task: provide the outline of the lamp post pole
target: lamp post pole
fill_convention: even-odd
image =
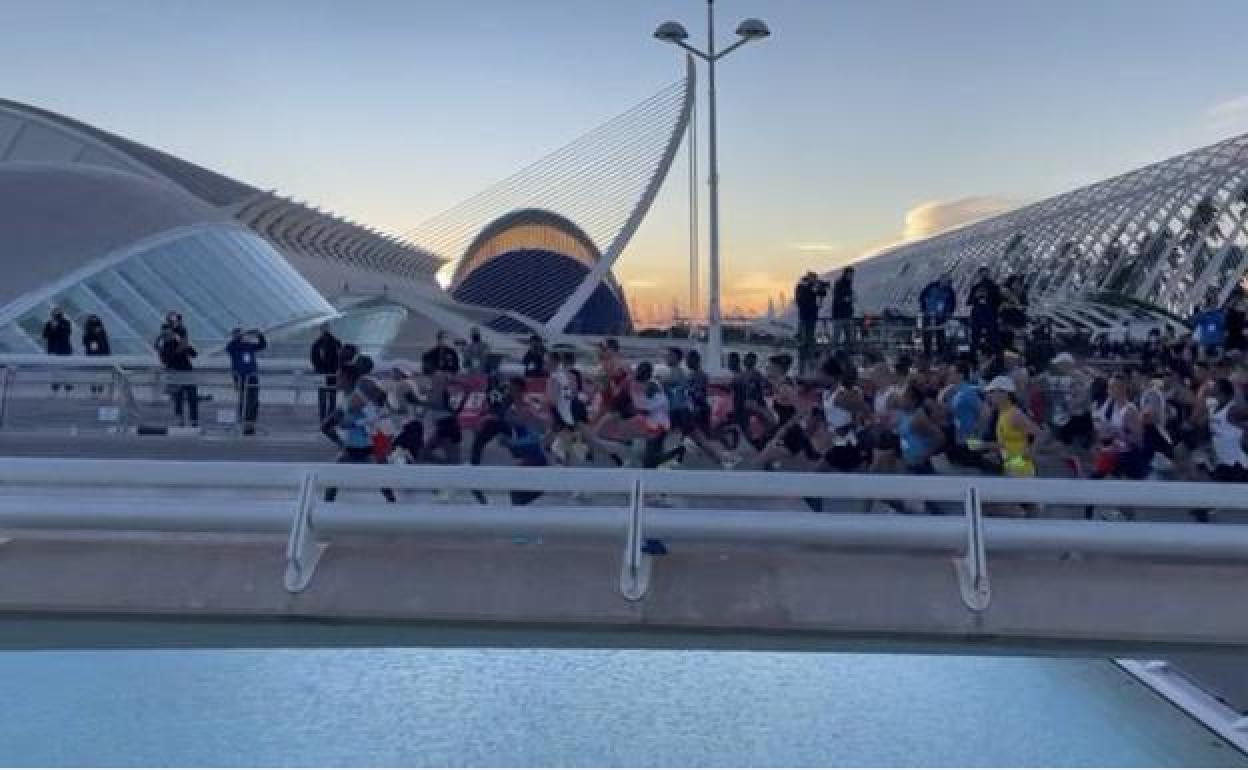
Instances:
[[[756,19],[747,19],[738,26],[736,42],[720,51],[716,50],[714,28],[714,0],[707,0],[708,49],[705,53],[687,44],[688,32],[677,22],[665,22],[655,32],[655,38],[677,45],[708,63],[708,99],[709,213],[708,335],[705,362],[708,371],[718,372],[723,370],[723,341],[720,272],[719,183],[717,132],[716,62],[748,42],[768,37],[770,32],[765,23]]]
[[[709,262],[708,333],[706,361],[715,372],[723,370],[723,344],[720,272],[719,178],[717,140],[716,62],[714,27],[714,0],[707,0],[708,40],[708,151],[709,174],[708,178],[709,198]]]

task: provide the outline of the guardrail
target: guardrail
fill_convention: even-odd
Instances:
[[[1187,523],[984,518],[984,504],[1015,503],[1242,509],[1248,500],[1247,485],[806,474],[747,472],[716,474],[710,484],[706,472],[446,466],[411,466],[28,459],[0,458],[0,531],[61,530],[283,534],[287,537],[285,589],[298,593],[310,584],[322,551],[337,537],[349,535],[409,536],[422,534],[571,536],[613,540],[620,545],[620,592],[631,601],[643,598],[648,588],[652,556],[643,548],[647,540],[822,545],[836,547],[946,552],[954,557],[963,601],[970,610],[983,611],[991,602],[989,567],[992,555],[1013,553],[1059,555],[1071,552],[1154,559],[1248,561],[1248,526]],[[597,496],[598,504],[507,506],[432,503],[422,498],[391,504],[321,500],[323,488],[359,489],[575,492]],[[880,515],[715,509],[715,497],[751,500],[800,497],[846,500],[912,499],[957,504],[960,515]],[[647,495],[678,495],[687,504],[683,508],[648,507]],[[104,493],[103,487],[127,492],[121,496]]]

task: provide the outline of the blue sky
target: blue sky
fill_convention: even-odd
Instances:
[[[1248,87],[1239,76],[1248,5],[1241,0],[1049,0],[1042,2],[967,0],[717,0],[722,41],[745,15],[764,17],[775,35],[724,60],[720,80],[725,284],[731,304],[759,306],[807,266],[828,267],[885,244],[1010,204],[1034,200],[1248,129]],[[404,231],[635,103],[680,75],[678,53],[651,40],[654,25],[667,18],[683,19],[701,44],[704,4],[698,0],[265,1],[101,0],[0,0],[0,94],[75,116],[250,181],[393,230]],[[685,294],[686,204],[683,165],[679,165],[617,272],[645,311]]]

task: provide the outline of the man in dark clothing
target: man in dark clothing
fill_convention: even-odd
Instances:
[[[83,348],[87,356],[107,356],[111,354],[111,350],[107,333],[101,319],[95,314],[88,316],[84,324],[82,339]],[[104,392],[105,386],[100,383],[92,383],[90,387],[91,393],[97,395]]]
[[[245,332],[240,328],[234,328],[231,333],[231,338],[224,349],[231,358],[231,368],[237,395],[238,411],[238,418],[243,426],[243,435],[254,435],[258,410],[258,395],[259,391],[257,353],[267,348],[267,341],[263,333],[255,329]]]
[[[1226,335],[1226,350],[1244,352],[1248,344],[1248,339],[1245,335],[1245,326],[1248,304],[1242,288],[1236,287],[1232,292],[1227,303],[1225,313]]]
[[[977,279],[969,291],[967,301],[970,317],[972,355],[979,356],[986,345],[993,356],[1001,351],[1000,336],[999,313],[1002,300],[1000,288],[991,277],[990,270],[986,267],[981,267],[977,273]]]
[[[447,333],[439,330],[436,337],[436,344],[422,356],[422,362],[426,361],[431,364],[433,371],[451,374],[458,374],[460,370],[460,357],[456,350],[447,344]]]
[[[854,295],[853,278],[855,270],[851,267],[845,267],[833,288],[833,304],[832,308],[833,330],[833,345],[853,346]]]
[[[52,309],[50,317],[43,327],[42,334],[45,344],[46,352],[50,355],[67,356],[73,354],[72,345],[72,323],[64,315],[60,307]],[[61,387],[61,383],[51,382],[51,389],[55,394]],[[72,390],[72,384],[65,384],[64,387],[67,393]]]
[[[190,345],[189,338],[184,334],[179,334],[173,329],[163,329],[159,339],[161,346],[159,351],[161,360],[168,371],[174,373],[169,388],[174,404],[174,413],[180,425],[185,426],[184,403],[188,406],[191,427],[198,427],[198,396],[197,387],[189,381],[193,367],[192,361],[197,355],[197,351]]]
[[[44,325],[42,335],[45,342],[46,352],[50,355],[72,355],[72,324],[60,308],[53,308],[49,319]]]
[[[813,358],[815,330],[821,305],[829,290],[829,284],[819,279],[815,272],[807,272],[796,286],[794,297],[798,312],[799,325],[798,342],[802,364]]]
[[[525,377],[532,378],[539,378],[546,375],[545,364],[547,355],[544,343],[540,336],[534,335],[530,338],[529,348],[522,359],[522,364]]]
[[[919,297],[919,302],[923,328],[923,345],[925,355],[930,358],[934,355],[944,355],[946,351],[946,325],[956,309],[957,302],[951,276],[947,273],[940,278],[932,281],[924,288]]]
[[[321,324],[320,335],[313,344],[310,353],[310,361],[315,373],[324,378],[323,384],[318,390],[318,417],[323,423],[336,408],[336,374],[338,370],[342,344],[331,332],[329,323]]]

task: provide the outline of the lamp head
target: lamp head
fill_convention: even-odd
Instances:
[[[654,34],[655,38],[664,42],[675,44],[682,43],[688,39],[689,35],[686,29],[680,22],[674,21],[668,21],[661,24],[656,30]]]
[[[737,35],[747,40],[760,40],[769,37],[771,33],[765,22],[756,18],[750,18],[741,22],[736,31]]]

